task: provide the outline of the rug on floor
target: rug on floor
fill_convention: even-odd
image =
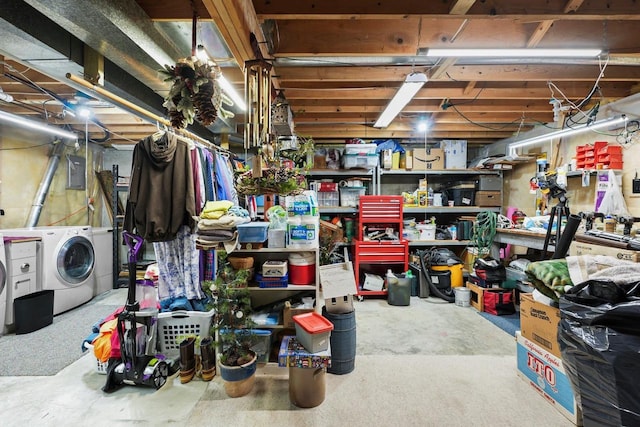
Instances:
[[[31,333],[17,335],[10,334],[0,337],[0,376],[49,376],[54,375],[67,366],[86,354],[82,350],[82,342],[91,332],[91,327],[102,319],[111,314],[123,304],[113,305],[114,301],[107,300],[100,296],[74,309],[54,317],[52,324]]]
[[[495,315],[485,312],[479,312],[477,313],[510,335],[515,336],[515,332],[520,329],[520,317],[518,312],[510,315],[503,315],[499,316]]]

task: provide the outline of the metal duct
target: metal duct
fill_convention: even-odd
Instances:
[[[34,227],[37,225],[43,206],[54,176],[60,161],[61,155],[64,148],[64,143],[59,142],[53,145],[46,171],[42,181],[41,182],[39,187],[26,224],[26,227]]]

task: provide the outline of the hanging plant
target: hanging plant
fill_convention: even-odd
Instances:
[[[193,123],[195,118],[206,127],[214,123],[218,116],[233,117],[233,113],[223,108],[223,103],[232,106],[233,102],[223,93],[218,82],[221,72],[217,64],[209,60],[202,60],[195,56],[187,58],[182,58],[174,65],[165,65],[164,69],[158,71],[165,76],[164,81],[173,82],[163,104],[167,108],[171,125],[175,128],[181,129]]]
[[[252,170],[237,173],[236,182],[236,187],[239,194],[244,195],[256,195],[272,193],[284,196],[300,194],[307,189],[307,182],[305,176],[296,168],[290,168],[283,166],[276,166],[263,170],[262,177],[254,177]]]

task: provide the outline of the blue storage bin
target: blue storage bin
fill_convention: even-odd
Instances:
[[[269,222],[257,221],[238,225],[237,227],[239,242],[242,243],[261,243],[266,241],[268,236],[268,232]]]
[[[264,277],[260,274],[255,274],[256,280],[260,288],[286,288],[288,285],[288,273],[281,277]]]

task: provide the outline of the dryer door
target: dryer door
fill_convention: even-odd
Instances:
[[[76,286],[81,284],[86,281],[93,271],[95,262],[95,256],[92,243],[86,238],[82,236],[74,236],[63,243],[57,255],[56,264],[57,272],[66,286]]]

